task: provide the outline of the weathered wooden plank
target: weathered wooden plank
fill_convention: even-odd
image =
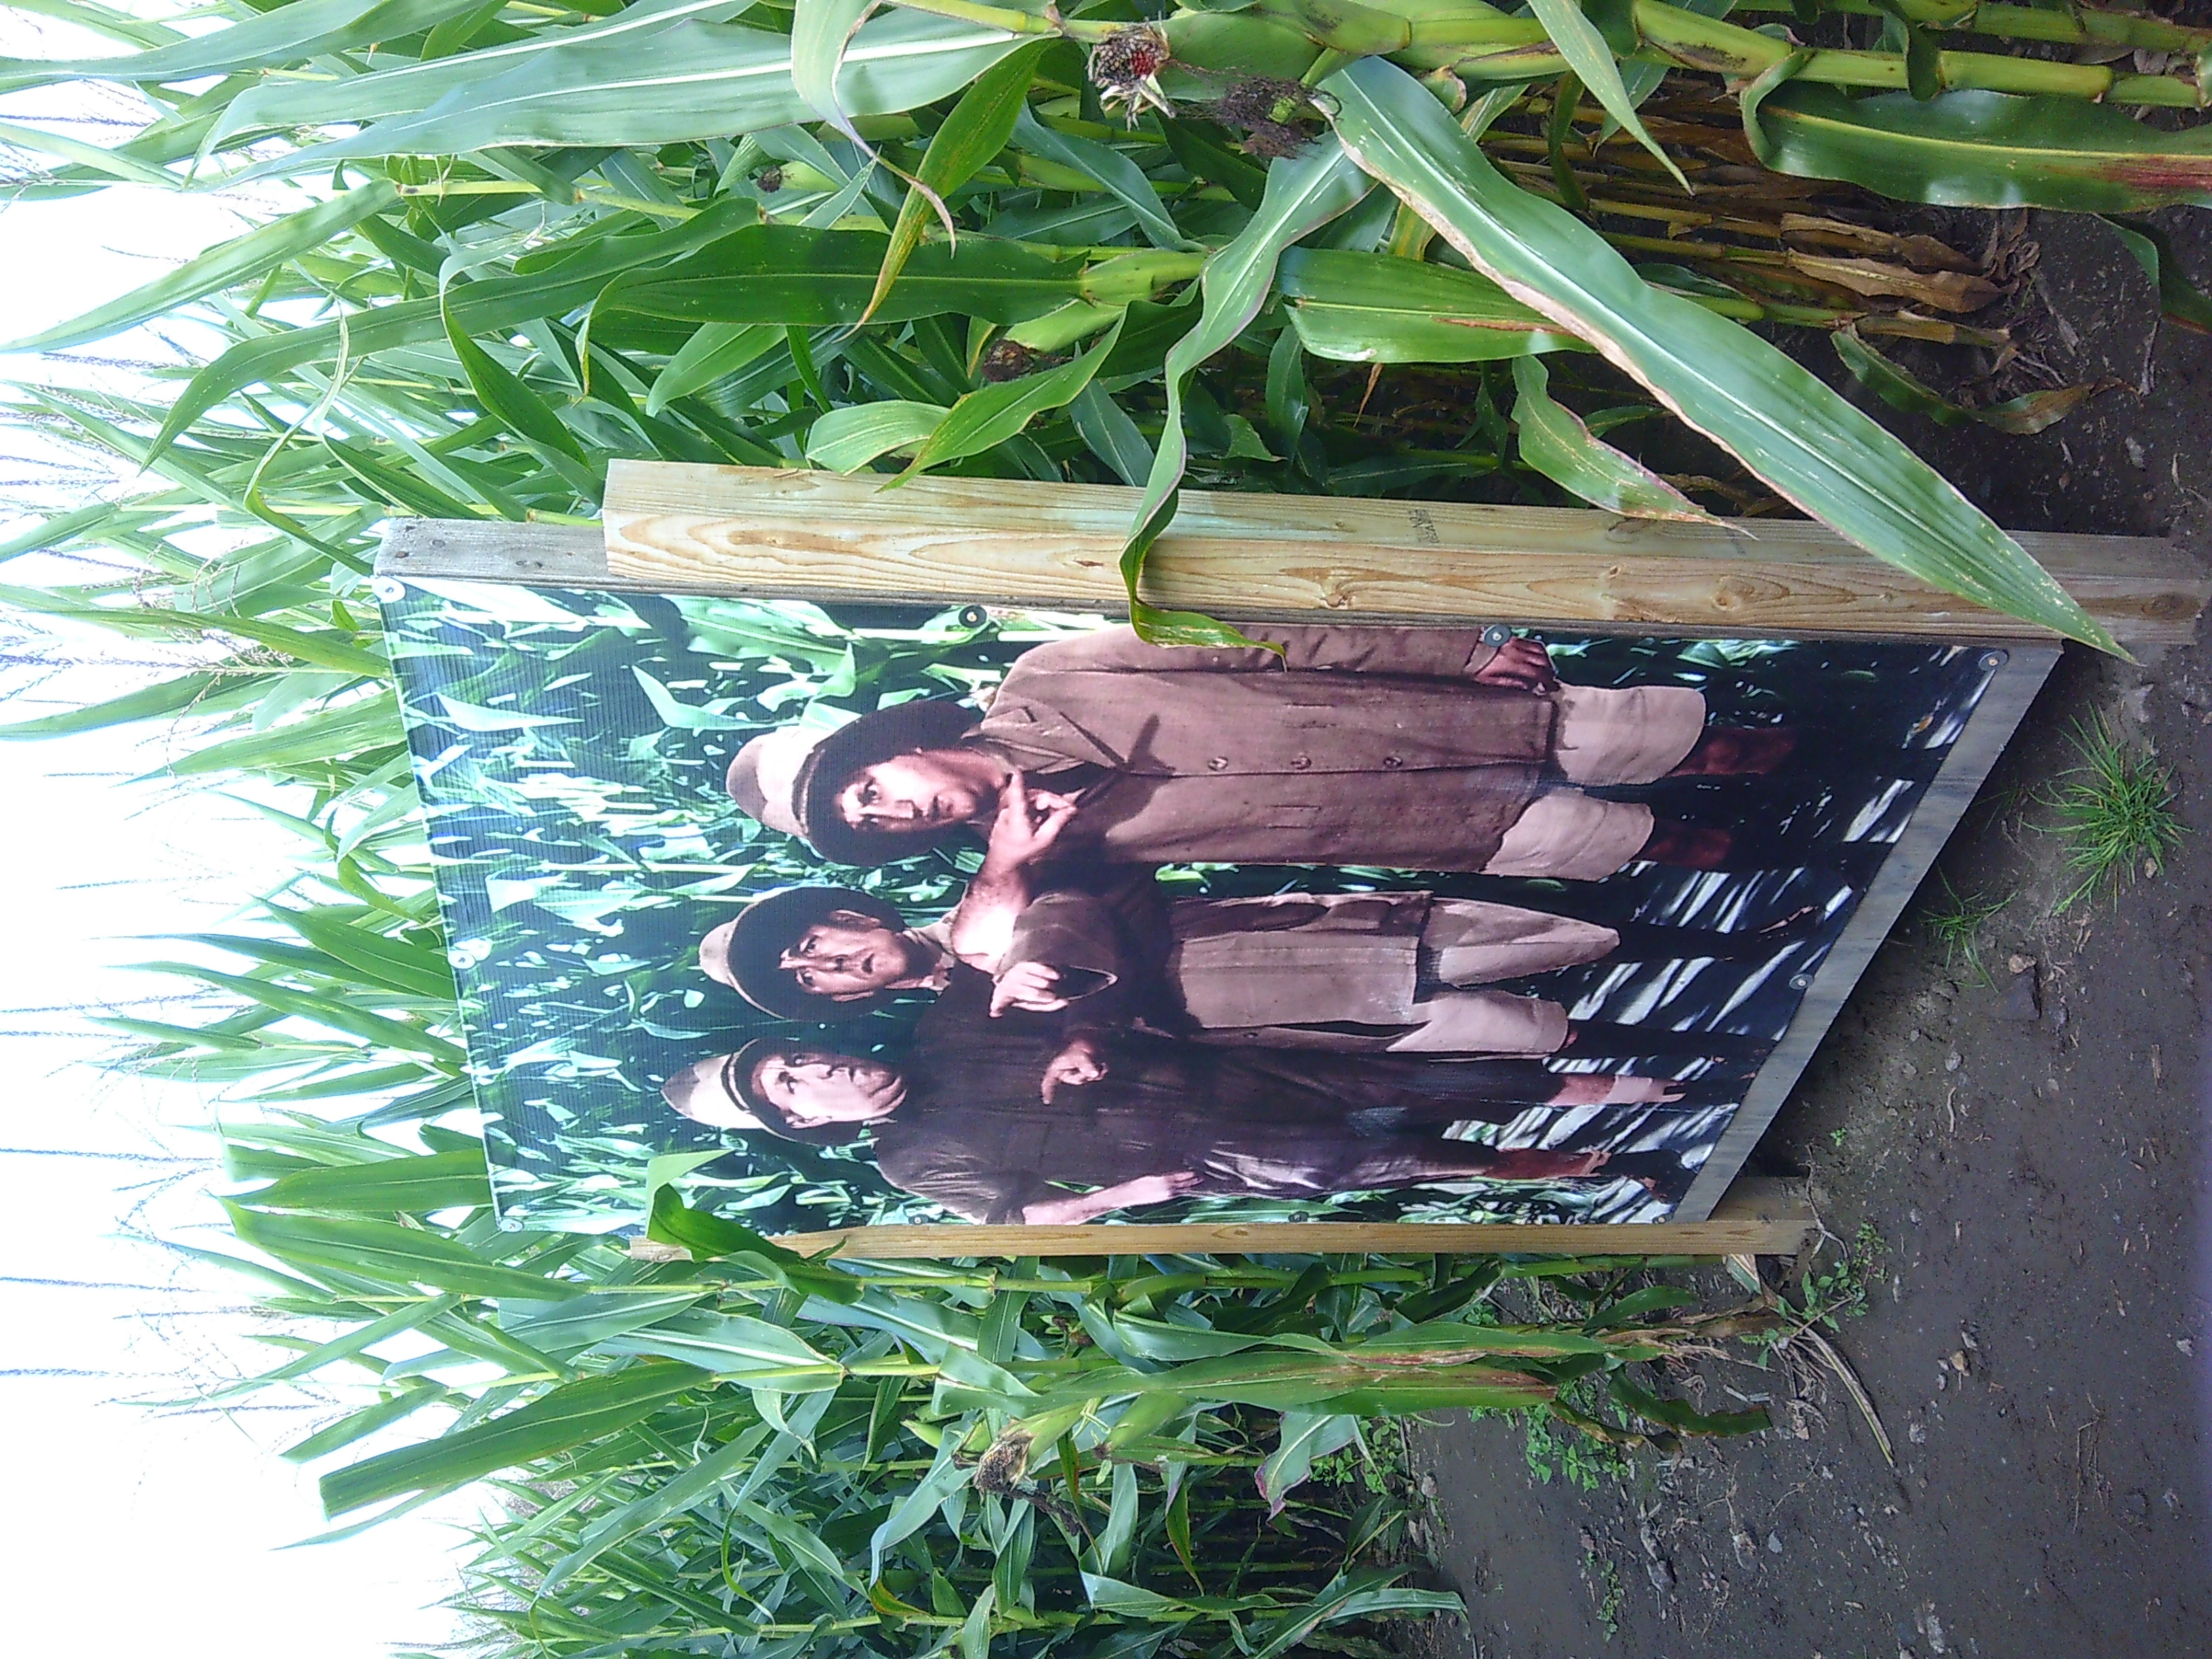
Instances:
[[[1710,1218],[1694,1223],[1531,1225],[1522,1224],[1374,1224],[1353,1223],[1133,1224],[1060,1226],[887,1225],[785,1236],[775,1242],[804,1252],[873,1260],[960,1256],[1088,1255],[1108,1254],[1247,1254],[1344,1252],[1540,1255],[1795,1255],[1802,1248],[1817,1220],[1789,1182],[1747,1177],[1738,1182]]]
[[[1674,1215],[1687,1222],[1717,1212],[1732,1176],[1741,1168],[1776,1117],[1858,981],[1921,884],[2059,657],[2059,647],[2038,642],[2019,641],[1992,650],[2004,657],[1962,733],[1917,803],[1905,830],[1864,893],[1841,936],[1820,963],[1786,1033],[1763,1066]]]
[[[2036,630],[1923,585],[1807,520],[1739,520],[1716,526],[1632,520],[1592,511],[1191,492],[1147,564],[1148,595],[1157,603],[1231,617],[1324,611],[1342,618],[1495,617],[1525,623],[1747,635],[2017,638]],[[603,511],[611,580],[666,592],[752,591],[829,599],[910,595],[987,603],[1115,610],[1124,602],[1116,562],[1138,493],[1121,487],[924,477],[890,490],[874,475],[617,461]],[[2212,587],[2212,579],[2161,539],[2027,534],[2021,542],[2122,642],[2137,647],[2189,641]]]

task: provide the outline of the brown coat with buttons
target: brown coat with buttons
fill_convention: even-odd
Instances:
[[[1498,653],[1477,629],[1313,626],[1265,629],[1285,649],[1151,647],[1124,626],[1036,647],[1017,659],[974,736],[1050,789],[1056,774],[1077,773],[1080,810],[1060,843],[1066,855],[1123,863],[1218,862],[1376,866],[1431,871],[1480,871],[1534,794],[1553,744],[1556,705],[1542,694],[1480,684],[1469,678]]]

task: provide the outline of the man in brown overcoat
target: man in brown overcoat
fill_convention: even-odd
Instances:
[[[733,760],[726,781],[737,804],[768,826],[805,837],[825,860],[862,868],[910,856],[993,823],[1006,785],[1017,771],[1081,809],[1059,853],[1067,860],[1152,865],[1188,861],[1358,866],[1598,880],[1638,860],[1720,868],[1729,851],[1727,831],[1663,823],[1643,803],[1601,799],[1585,788],[1769,770],[1788,755],[1793,738],[1779,728],[1706,728],[1703,695],[1686,687],[1589,688],[1561,684],[1541,644],[1470,629],[1356,625],[1270,629],[1282,649],[1152,647],[1123,625],[1037,646],[1017,659],[984,714],[949,701],[925,700],[878,710],[830,733],[792,726],[752,739]]]

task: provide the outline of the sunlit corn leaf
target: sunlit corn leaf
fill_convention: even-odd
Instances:
[[[1637,112],[1636,102],[1626,89],[1612,47],[1584,13],[1578,0],[1529,0],[1530,10],[1547,32],[1581,85],[1589,89],[1613,123],[1631,135],[1664,166],[1670,175],[1687,191],[1690,185],[1678,166],[1647,131]]]
[[[994,64],[970,83],[932,137],[895,222],[869,299],[858,320],[863,324],[875,315],[935,215],[943,220],[949,234],[954,229],[944,201],[1004,149],[1012,132],[1017,114],[1024,110],[1036,59],[1048,43],[1040,40],[1024,46]]]
[[[151,83],[185,81],[292,63],[320,54],[404,37],[474,9],[480,0],[294,0],[261,15],[196,37],[134,54],[108,58],[47,60],[0,58],[0,87],[29,86],[56,80],[85,77]]]
[[[1326,84],[1340,103],[1334,124],[1348,150],[1508,291],[1589,342],[1692,425],[1730,449],[1774,489],[1875,556],[1946,591],[2107,651],[2118,650],[2108,634],[2007,535],[1893,436],[1768,343],[1684,298],[1645,284],[1600,235],[1562,210],[1508,183],[1419,85],[1395,66],[1370,58],[1336,73]]]
[[[686,19],[661,32],[593,39],[535,53],[484,81],[461,81],[427,108],[378,120],[354,137],[288,153],[246,171],[245,178],[325,167],[336,160],[399,155],[447,155],[502,146],[647,146],[755,132],[808,119],[815,114],[793,83],[790,39],[755,28]],[[957,92],[1024,38],[973,23],[900,9],[865,26],[847,50],[836,82],[837,102],[850,115],[889,114],[916,108]]]
[[[640,1364],[613,1374],[578,1379],[490,1421],[424,1443],[395,1449],[333,1472],[319,1482],[325,1512],[332,1518],[402,1493],[453,1490],[496,1471],[573,1449],[628,1428],[669,1401],[709,1385],[708,1378],[690,1367],[662,1362]]]
[[[577,1288],[566,1281],[498,1265],[436,1233],[384,1221],[272,1213],[235,1203],[225,1205],[240,1239],[277,1259],[307,1268],[334,1268],[342,1272],[377,1275],[392,1284],[421,1284],[464,1295],[546,1300],[574,1293]]]
[[[1333,141],[1322,141],[1297,160],[1276,161],[1268,171],[1266,198],[1241,235],[1206,259],[1200,277],[1203,308],[1200,323],[1170,348],[1166,357],[1167,410],[1161,439],[1120,567],[1130,600],[1132,623],[1144,637],[1162,644],[1251,644],[1251,641],[1233,629],[1196,613],[1158,610],[1139,597],[1145,557],[1173,520],[1188,453],[1182,414],[1185,382],[1198,366],[1230,344],[1257,315],[1273,288],[1277,264],[1284,248],[1356,206],[1372,185]]]
[[[848,405],[826,412],[810,428],[806,446],[806,458],[816,465],[842,473],[853,472],[888,453],[918,449],[936,430],[948,411],[941,405],[903,400],[886,400],[875,403]]]
[[[1380,253],[1300,247],[1285,251],[1279,279],[1290,317],[1305,350],[1334,361],[1378,363],[1454,363],[1505,359],[1532,352],[1588,349],[1482,274]]]
[[[1900,93],[1855,100],[1834,87],[1763,77],[1741,100],[1746,134],[1763,164],[1784,173],[1848,180],[1898,199],[1986,208],[2028,206],[2096,213],[2138,213],[2175,204],[2212,205],[2212,126],[2169,132],[2131,119],[2117,110],[2076,99],[1969,90],[1948,92],[1926,103]]]
[[[490,1189],[481,1147],[471,1151],[448,1152],[362,1166],[301,1170],[284,1176],[241,1200],[260,1209],[313,1211],[365,1215],[427,1212],[453,1208],[480,1207],[490,1203]]]
[[[266,80],[231,100],[208,135],[207,149],[221,150],[242,136],[282,129],[356,123],[426,108],[457,86],[478,83],[554,48],[579,49],[594,41],[649,40],[690,17],[723,22],[748,10],[754,0],[639,0],[611,15],[567,28],[549,28],[465,53],[423,59],[349,77]]]

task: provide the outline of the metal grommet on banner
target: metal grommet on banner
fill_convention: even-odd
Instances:
[[[1512,631],[1504,625],[1493,623],[1486,628],[1482,635],[1483,642],[1488,646],[1499,647],[1509,641],[1512,637]]]
[[[372,577],[368,585],[372,596],[380,603],[390,604],[404,599],[406,590],[404,583],[395,578],[388,576]]]
[[[990,620],[988,610],[980,604],[969,604],[960,608],[957,614],[957,622],[961,627],[971,629],[983,628]]]
[[[514,1232],[523,1231],[525,1224],[521,1218],[511,1216],[501,1216],[497,1222],[498,1229],[502,1231]]]
[[[1809,988],[1812,983],[1812,975],[1806,973],[1800,973],[1791,976],[1789,982],[1792,989],[1802,991]]]
[[[1986,671],[1993,672],[2004,666],[2008,660],[2008,653],[2002,649],[1991,649],[1982,655],[1979,665]]]

